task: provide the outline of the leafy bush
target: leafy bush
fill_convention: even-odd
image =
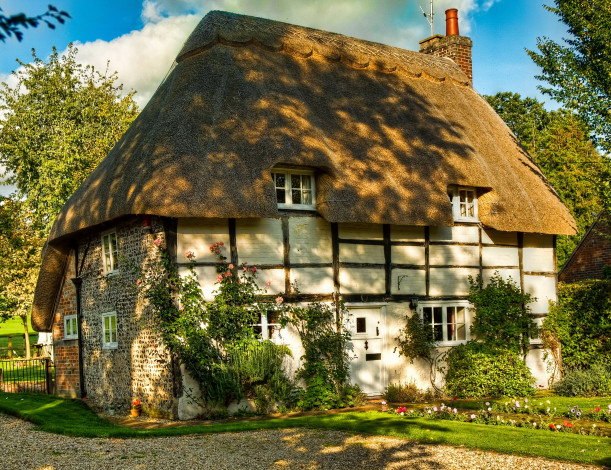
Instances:
[[[480,341],[493,349],[507,349],[517,353],[526,354],[531,337],[535,337],[538,333],[536,323],[530,315],[530,310],[527,304],[534,300],[530,294],[522,293],[519,287],[510,279],[506,281],[496,272],[485,287],[480,277],[476,279],[469,277],[470,289],[468,301],[474,306],[475,315],[470,328],[471,334]]]
[[[423,392],[419,390],[414,381],[403,384],[402,383],[394,384],[392,383],[387,386],[383,394],[383,398],[390,403],[413,403],[421,401],[423,398]]]
[[[567,372],[561,381],[554,384],[553,388],[559,395],[566,396],[582,396],[586,397],[603,396],[611,396],[611,366],[605,366],[600,364],[596,364],[588,369],[577,369]]]
[[[488,347],[476,342],[469,342],[451,349],[446,356],[447,373],[445,378],[446,382],[446,392],[451,396],[462,398],[474,398],[506,396],[529,396],[535,393],[534,385],[535,379],[527,366],[515,352],[505,349],[492,350]]]
[[[562,366],[565,371],[576,369],[586,369],[597,363],[611,363],[611,280],[591,280],[570,284],[559,284],[558,301],[550,307],[550,312],[542,324],[544,346],[549,349],[560,349],[562,357]]]

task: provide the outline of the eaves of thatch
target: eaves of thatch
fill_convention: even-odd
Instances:
[[[64,206],[51,231],[48,243],[57,249],[47,250],[36,292],[33,320],[48,321],[60,275],[46,264],[59,265],[66,241],[78,236],[78,232],[128,214],[152,214],[171,217],[216,217],[227,218],[272,217],[279,215],[270,168],[290,165],[313,168],[317,171],[317,211],[328,221],[440,226],[454,224],[446,188],[451,184],[479,187],[479,216],[483,225],[499,230],[554,234],[575,234],[574,219],[502,120],[473,89],[461,69],[450,60],[293,25],[223,12],[211,12],[201,21],[180,52],[170,73],[125,135]],[[39,329],[48,329],[48,324],[36,323]]]

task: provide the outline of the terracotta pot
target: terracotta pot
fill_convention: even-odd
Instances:
[[[139,417],[141,413],[141,409],[139,408],[131,408],[130,413],[132,418],[133,417]]]

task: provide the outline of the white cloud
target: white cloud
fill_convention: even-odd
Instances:
[[[92,65],[101,72],[105,71],[109,60],[109,72],[117,71],[119,80],[124,86],[124,91],[136,90],[135,100],[141,108],[146,104],[167,73],[182,45],[201,18],[193,15],[187,15],[160,19],[155,23],[147,23],[142,30],[134,31],[109,41],[98,40],[93,42],[83,43],[75,43],[79,51],[77,59],[80,63]]]

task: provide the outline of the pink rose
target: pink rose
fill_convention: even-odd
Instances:
[[[231,269],[235,268],[234,267],[234,265],[233,264],[229,264],[228,268]]]
[[[142,279],[138,279],[137,281],[137,285],[141,285],[142,281]]]
[[[278,306],[279,305],[283,303],[283,298],[280,296],[278,296],[275,300]]]
[[[153,243],[157,246],[159,246],[161,244],[161,240],[160,238],[156,238]]]

